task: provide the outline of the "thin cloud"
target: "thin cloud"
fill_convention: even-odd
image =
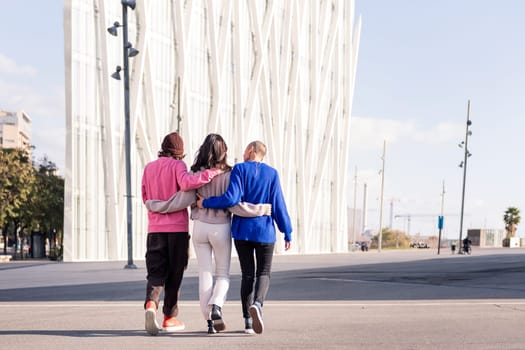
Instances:
[[[33,115],[52,118],[63,119],[64,111],[64,95],[63,88],[59,87],[52,88],[42,91],[32,86],[25,84],[12,83],[0,80],[0,98],[1,108],[10,111],[18,111],[23,110],[32,118]]]
[[[51,161],[55,162],[60,169],[64,169],[65,159],[65,113],[64,94],[63,87],[56,86],[45,89],[40,89],[27,83],[15,82],[8,82],[0,79],[0,108],[9,111],[25,111],[32,121],[31,142],[36,148],[34,153],[36,161],[46,155],[47,155]]]
[[[350,141],[352,148],[365,149],[376,149],[383,139],[390,143],[395,143],[404,142],[426,144],[439,144],[446,143],[461,137],[462,124],[457,123],[441,122],[427,129],[419,128],[412,120],[400,120],[377,118],[352,117],[350,136]]]
[[[37,70],[33,67],[29,65],[20,64],[15,61],[4,54],[0,53],[0,74],[5,75],[17,76],[22,75],[28,77],[33,77],[37,75]]]
[[[464,131],[464,126],[459,123],[442,122],[427,130],[418,130],[412,137],[414,141],[422,143],[435,144],[439,144],[448,143],[451,141],[461,139],[462,134]]]

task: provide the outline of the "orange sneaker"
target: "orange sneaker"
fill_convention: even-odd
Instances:
[[[156,317],[157,306],[156,305],[154,301],[149,301],[146,303],[145,310],[146,308],[145,317],[145,329],[148,334],[153,335],[157,335],[161,329],[157,322]]]
[[[177,319],[176,317],[172,317],[164,315],[164,320],[162,326],[165,332],[173,332],[180,331],[185,329],[185,324]]]
[[[145,308],[147,310],[151,310],[156,311],[157,309],[156,303],[153,301],[151,300],[147,302]]]

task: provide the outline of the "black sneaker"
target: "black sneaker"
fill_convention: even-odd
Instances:
[[[256,302],[257,303],[255,303],[249,307],[249,312],[253,320],[253,329],[255,333],[260,334],[262,333],[264,329],[264,325],[262,317],[262,312],[260,304]]]
[[[222,318],[222,312],[221,307],[215,304],[212,305],[211,316],[211,320],[213,321],[213,325],[216,331],[224,331],[226,328],[225,324]]]
[[[207,320],[208,329],[207,333],[210,334],[216,334],[217,332],[214,327],[214,323],[213,320]]]

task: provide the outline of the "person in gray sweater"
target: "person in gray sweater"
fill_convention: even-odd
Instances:
[[[221,209],[199,208],[194,204],[196,200],[196,191],[189,191],[185,192],[178,192],[167,201],[155,200],[148,200],[145,205],[149,210],[161,213],[167,213],[184,209],[191,205],[191,219],[194,220],[192,240],[199,267],[199,298],[202,314],[207,323],[209,335],[227,329],[222,316],[222,308],[225,302],[230,280],[230,269],[232,242],[231,235],[231,219],[232,213],[238,216],[249,217],[271,215],[271,204],[254,204],[242,202],[235,206],[227,209]],[[232,168],[227,163],[227,145],[219,134],[209,134],[199,149],[191,169],[192,173],[198,173],[207,169],[215,168],[224,171],[219,175],[215,176],[211,182],[198,189],[198,194],[204,198],[222,195],[228,187],[230,180],[230,172]],[[215,260],[215,280],[214,282],[213,260]]]

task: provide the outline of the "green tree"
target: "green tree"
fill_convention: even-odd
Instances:
[[[37,220],[38,228],[44,232],[50,232],[53,230],[58,230],[63,227],[64,195],[64,179],[56,175],[57,171],[55,164],[44,157],[41,162],[35,176],[35,191],[32,195],[32,203],[34,207],[35,216]]]
[[[410,244],[410,237],[407,236],[405,232],[398,230],[392,230],[388,228],[383,228],[382,233],[382,248],[408,248]],[[378,234],[372,238],[372,247],[378,248]]]
[[[35,174],[29,154],[28,150],[22,149],[0,149],[0,227],[2,227],[2,233],[4,237],[4,242],[7,243],[8,231],[7,229],[10,222],[14,224],[13,232],[15,241],[16,242],[18,238],[19,231],[22,227],[22,220],[26,215],[25,210],[27,207],[30,195],[33,190]],[[8,245],[4,244],[4,255]],[[15,256],[17,252],[15,243]]]
[[[507,232],[507,234],[506,238],[510,238],[515,236],[516,232],[517,226],[520,222],[521,218],[519,209],[515,207],[508,207],[503,216],[503,219],[505,224],[505,228]]]
[[[40,163],[35,175],[35,190],[32,194],[31,199],[31,203],[33,215],[33,221],[32,228],[45,234],[45,237],[50,239],[52,246],[52,253],[55,258],[60,258],[62,253],[62,230],[64,218],[64,179],[57,175],[57,169],[55,164],[45,156]],[[56,241],[57,247],[54,246]]]

